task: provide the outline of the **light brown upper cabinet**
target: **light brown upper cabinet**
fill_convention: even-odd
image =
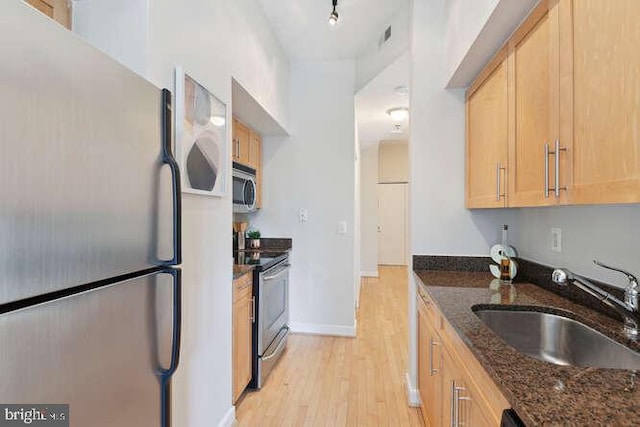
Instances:
[[[568,177],[568,204],[640,203],[640,26],[637,21],[640,14],[640,0],[563,0],[559,3],[560,41],[560,141],[567,146],[572,165],[566,170]]]
[[[257,209],[262,207],[262,139],[259,133],[250,128],[235,118],[233,118],[232,145],[232,160],[255,169],[256,175],[256,185],[257,189],[256,204]]]
[[[70,29],[70,9],[68,0],[24,0],[25,2],[52,19],[56,21],[65,27]]]
[[[249,161],[250,139],[250,129],[238,120],[234,118],[233,121],[233,161],[248,165]]]
[[[508,43],[509,55],[511,111],[511,134],[509,146],[509,190],[508,197],[509,207],[554,205],[564,200],[565,195],[564,191],[556,190],[556,160],[560,169],[565,170],[567,157],[563,146],[556,155],[556,141],[559,141],[558,44],[558,32],[557,0],[543,0],[534,10],[515,33]]]
[[[467,91],[467,207],[473,208],[542,206],[546,205],[640,203],[640,51],[636,48],[640,43],[640,26],[636,22],[640,12],[640,0],[542,0]],[[507,92],[506,111],[500,120],[498,102],[488,102],[490,91],[495,98],[505,86]],[[503,182],[496,158],[506,145],[508,149],[507,179]],[[495,167],[493,200],[489,198],[490,181],[487,171],[492,161]],[[505,193],[500,203],[496,203],[500,193]],[[487,85],[492,80],[499,80],[500,84]],[[505,78],[501,69],[507,69]],[[490,117],[493,123],[484,123]]]
[[[466,112],[467,132],[467,141],[466,148],[467,164],[466,207],[473,208],[505,207],[507,202],[507,177],[508,109],[508,87],[507,50],[503,49],[492,61],[467,92]]]

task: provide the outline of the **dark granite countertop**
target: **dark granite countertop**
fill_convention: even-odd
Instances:
[[[234,280],[244,275],[245,274],[250,273],[256,267],[253,265],[240,265],[234,264],[233,267],[233,278]]]
[[[505,343],[474,314],[471,308],[475,305],[499,305],[506,309],[521,306],[542,306],[553,312],[559,310],[614,339],[640,351],[639,343],[630,343],[621,333],[621,322],[584,306],[578,304],[530,283],[516,283],[513,287],[503,286],[495,291],[489,287],[493,277],[487,272],[416,270],[418,290],[429,294],[444,316],[472,351],[526,425],[556,425],[589,426],[611,425],[620,426],[640,425],[640,392],[635,385],[635,375],[633,371],[560,366],[541,361],[521,354]]]

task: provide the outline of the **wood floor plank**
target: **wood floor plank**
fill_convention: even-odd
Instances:
[[[360,426],[365,427],[388,426],[423,426],[420,410],[408,406],[404,378],[407,367],[408,324],[407,315],[407,271],[405,267],[380,266],[380,278],[363,278],[358,314],[358,333],[356,338],[348,338],[302,335],[292,335],[287,350],[260,391],[247,393],[241,400],[236,411],[238,426],[320,426],[325,427]]]

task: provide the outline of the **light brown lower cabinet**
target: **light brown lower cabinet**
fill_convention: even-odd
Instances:
[[[252,282],[252,273],[248,273],[234,280],[233,285],[233,307],[232,311],[233,323],[233,342],[232,347],[233,359],[232,363],[233,377],[233,402],[235,403],[241,395],[250,381],[252,374],[252,326],[255,316],[255,307],[254,298],[252,294],[253,289]]]
[[[458,427],[463,426],[483,427],[488,426],[499,426],[503,410],[511,406],[472,354],[427,295],[417,295],[418,315],[418,383],[421,401],[421,407],[425,424],[431,427],[448,426]]]

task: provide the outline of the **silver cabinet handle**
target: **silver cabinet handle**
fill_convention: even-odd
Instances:
[[[464,387],[458,387],[454,385],[454,391],[453,389],[454,399],[455,414],[454,421],[454,427],[459,427],[461,423],[460,422],[460,401],[463,400],[470,401],[471,399],[470,397],[460,396],[460,392],[466,390]]]
[[[434,376],[438,371],[438,369],[434,368],[433,365],[433,346],[436,345],[440,346],[440,343],[436,341],[435,342],[433,338],[429,338],[429,368],[430,376]]]
[[[544,147],[544,197],[547,198],[549,197],[549,152],[550,154],[549,148],[549,144],[545,144]]]
[[[238,160],[240,157],[241,159],[241,153],[240,155],[241,147],[239,137],[237,140],[236,138],[236,144],[237,149],[236,151]]]
[[[456,390],[455,381],[453,380],[451,381],[450,390],[450,427],[456,427],[455,424],[455,388]]]
[[[560,190],[566,190],[566,187],[562,188],[560,186],[560,177],[559,179],[560,171],[560,152],[568,150],[565,148],[561,148],[559,140],[555,140],[555,149],[554,153],[555,155],[555,195],[557,199],[560,195]]]
[[[496,162],[496,200],[499,201],[502,197],[506,197],[506,193],[501,192],[501,171],[504,170],[506,171],[506,168],[501,165],[502,164],[498,162],[497,164]]]
[[[561,190],[566,190],[566,187],[560,187],[560,151],[567,151],[567,147],[560,147],[560,143],[557,139],[554,144],[554,151],[550,151],[548,143],[544,145],[544,164],[545,170],[544,177],[545,181],[544,194],[545,198],[549,198],[549,191],[553,189],[556,198],[559,198]],[[553,188],[549,188],[549,155],[554,155],[554,167],[555,171],[554,184]]]
[[[501,192],[500,185],[500,163],[497,163],[496,166],[496,200],[499,201],[500,201],[501,195],[500,197]]]
[[[251,314],[250,319],[252,323],[255,323],[256,321],[255,314],[256,308],[255,301],[255,297],[254,295],[251,299]]]

